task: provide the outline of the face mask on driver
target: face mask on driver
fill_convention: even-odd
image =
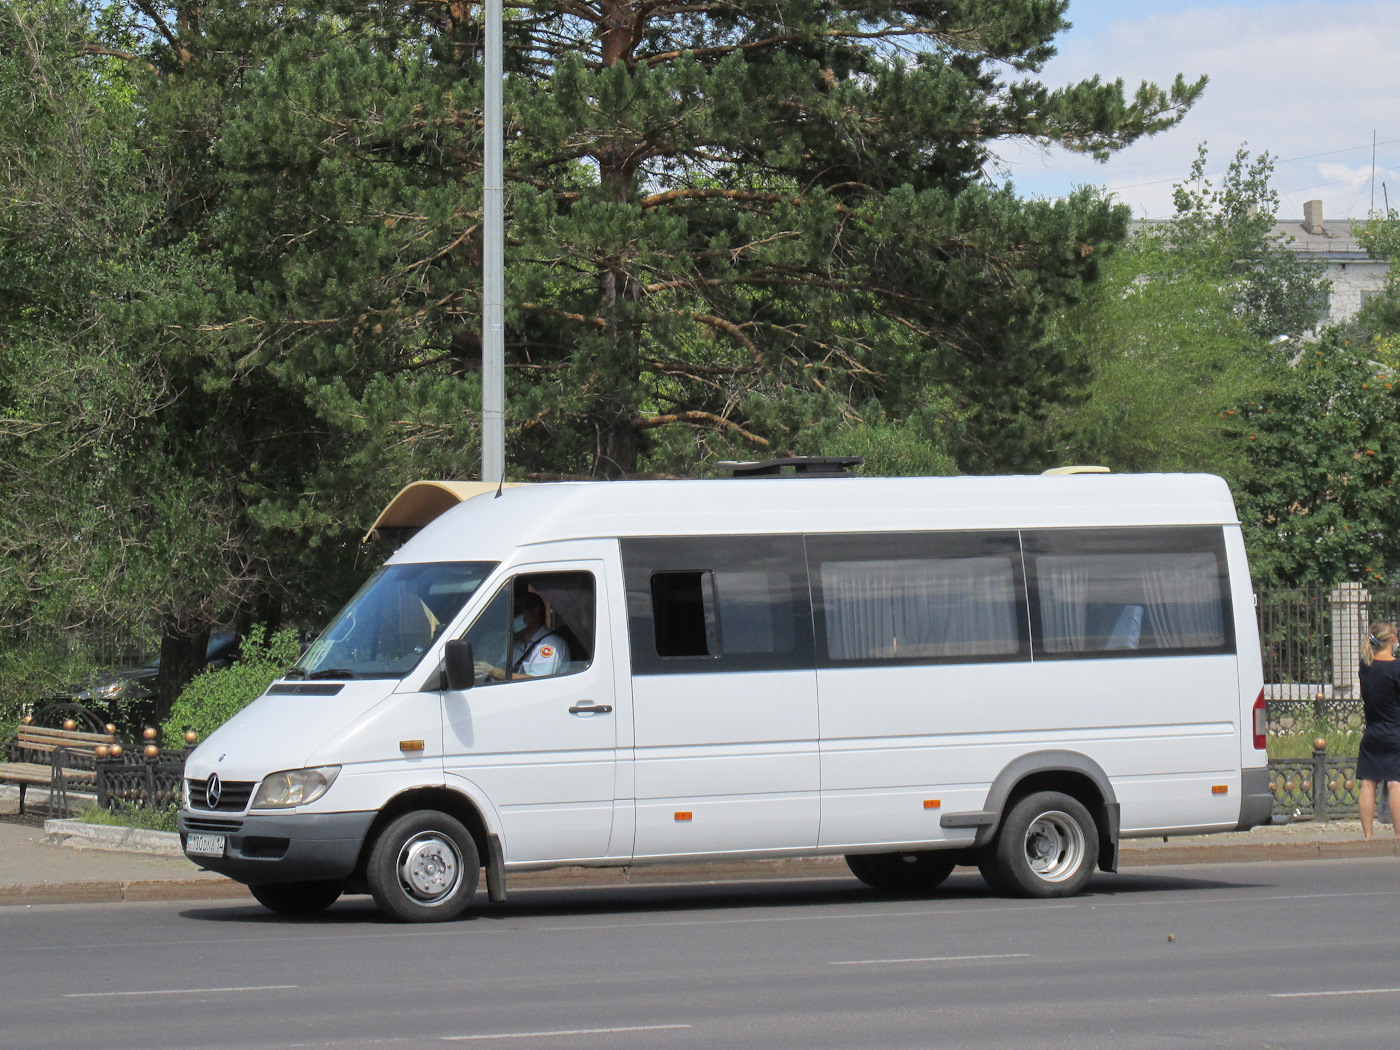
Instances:
[[[525,629],[525,620],[523,615],[518,615],[513,619],[512,628],[517,634]]]

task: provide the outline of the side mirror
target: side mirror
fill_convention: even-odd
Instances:
[[[444,648],[444,663],[442,675],[442,686],[449,691],[459,691],[469,689],[475,684],[475,674],[473,650],[471,643],[462,639],[455,639],[447,642]]]

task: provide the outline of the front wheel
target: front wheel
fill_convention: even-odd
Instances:
[[[1077,800],[1060,792],[1044,791],[1029,795],[1015,803],[1006,817],[982,871],[994,888],[1017,895],[1038,898],[1067,897],[1080,892],[1090,879],[1097,864],[1099,849],[1097,828],[1087,809]]]
[[[302,916],[316,914],[326,909],[340,897],[343,889],[342,884],[336,880],[251,885],[249,889],[256,900],[271,911],[288,916]]]
[[[954,851],[941,850],[865,855],[848,855],[845,859],[852,873],[865,884],[880,891],[894,893],[919,893],[930,892],[944,882],[958,863]]]
[[[377,839],[368,860],[367,875],[370,891],[379,908],[394,919],[406,922],[446,921],[458,916],[469,904],[479,879],[480,859],[475,843],[465,826],[448,814],[432,810],[410,812],[393,820]]]

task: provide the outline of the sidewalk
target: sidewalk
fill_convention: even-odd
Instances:
[[[252,899],[245,887],[217,874],[202,871],[183,856],[154,854],[151,849],[179,850],[173,836],[142,832],[145,850],[84,848],[77,838],[51,834],[39,827],[6,822],[15,812],[15,800],[0,795],[0,905],[172,900]],[[1163,865],[1400,856],[1389,826],[1377,825],[1378,839],[1364,842],[1357,820],[1323,823],[1306,822],[1245,832],[1177,838],[1124,840],[1120,854],[1120,868]],[[672,864],[621,869],[569,868],[511,875],[507,884],[514,889],[793,878],[844,878],[850,875],[841,857],[825,857],[793,860]],[[124,829],[103,828],[90,833],[115,845],[123,839]]]

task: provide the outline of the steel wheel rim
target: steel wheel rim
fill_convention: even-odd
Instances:
[[[1046,811],[1033,820],[1027,830],[1024,842],[1025,858],[1032,872],[1043,881],[1057,883],[1071,878],[1081,867],[1086,849],[1085,836],[1078,822],[1062,811]]]
[[[423,831],[409,838],[400,849],[396,867],[400,884],[405,893],[418,904],[429,907],[441,905],[452,897],[460,885],[465,873],[461,851],[453,840],[437,831]]]

